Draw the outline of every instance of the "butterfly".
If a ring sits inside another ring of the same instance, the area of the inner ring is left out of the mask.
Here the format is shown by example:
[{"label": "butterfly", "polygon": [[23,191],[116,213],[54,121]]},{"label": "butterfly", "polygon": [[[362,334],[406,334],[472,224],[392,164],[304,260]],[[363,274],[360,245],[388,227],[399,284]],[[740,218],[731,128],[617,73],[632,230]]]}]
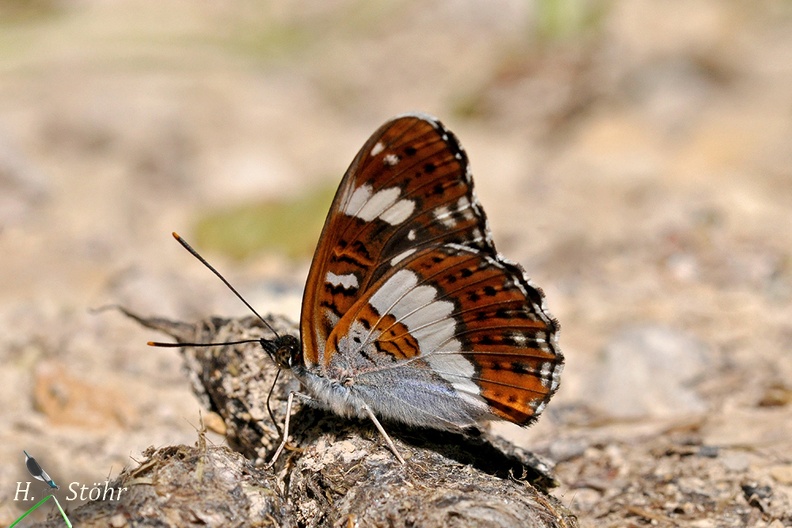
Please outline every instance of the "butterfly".
[{"label": "butterfly", "polygon": [[288,423],[294,395],[345,417],[370,417],[399,461],[405,462],[378,420],[458,432],[479,426],[490,420],[504,420],[525,426],[535,421],[558,388],[565,359],[557,344],[558,323],[545,309],[543,292],[531,282],[520,266],[507,260],[496,251],[484,212],[476,197],[468,157],[456,137],[435,118],[422,114],[407,114],[386,122],[368,139],[344,175],[331,206],[312,261],[303,297],[300,321],[300,339],[289,335],[259,341],[278,367],[292,371],[306,392],[289,395],[283,440],[272,461],[281,453],[288,436]]}]

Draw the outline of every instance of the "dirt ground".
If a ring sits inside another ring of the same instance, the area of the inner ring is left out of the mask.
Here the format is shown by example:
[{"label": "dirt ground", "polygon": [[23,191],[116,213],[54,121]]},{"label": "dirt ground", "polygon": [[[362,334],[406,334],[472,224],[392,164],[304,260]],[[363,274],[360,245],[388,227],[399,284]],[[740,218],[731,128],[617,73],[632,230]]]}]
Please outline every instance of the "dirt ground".
[{"label": "dirt ground", "polygon": [[[154,336],[118,314],[93,309],[116,302],[142,313],[193,321],[211,314],[244,315],[244,307],[169,237],[174,230],[191,240],[262,311],[297,317],[311,250],[327,207],[311,205],[335,184],[369,134],[390,116],[417,109],[437,116],[457,134],[470,156],[479,199],[487,212],[499,251],[522,264],[547,294],[547,305],[563,326],[560,341],[568,362],[560,390],[537,425],[527,430],[499,425],[499,434],[557,463],[558,488],[554,493],[588,526],[792,527],[792,54],[792,4],[786,1],[475,0],[308,3],[297,10],[289,2],[8,1],[0,1],[0,408],[0,526],[8,525],[34,503],[19,499],[18,482],[27,482],[22,449],[30,452],[61,485],[58,498],[71,509],[69,483],[92,486],[134,464],[146,447],[196,443],[200,404],[191,391],[176,351],[145,347]],[[289,210],[277,237],[257,236],[261,224],[280,221]]]}]

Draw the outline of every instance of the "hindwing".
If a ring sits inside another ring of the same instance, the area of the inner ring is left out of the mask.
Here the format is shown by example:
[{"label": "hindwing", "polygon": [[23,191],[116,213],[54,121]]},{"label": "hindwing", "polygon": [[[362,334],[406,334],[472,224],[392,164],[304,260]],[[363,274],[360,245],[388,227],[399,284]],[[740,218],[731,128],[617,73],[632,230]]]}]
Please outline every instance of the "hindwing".
[{"label": "hindwing", "polygon": [[[391,369],[390,376],[409,386],[420,385],[427,394],[426,401],[435,403],[437,417],[443,418],[443,408],[460,407],[470,416],[489,414],[520,424],[527,424],[539,414],[558,387],[562,366],[562,357],[556,342],[557,322],[544,311],[542,294],[529,283],[519,267],[492,254],[457,244],[448,244],[415,253],[385,275],[357,301],[336,325],[328,340],[323,375],[333,379],[348,379],[359,385]],[[414,383],[428,376],[433,383]],[[387,409],[379,409],[382,414],[387,415]],[[478,406],[487,412],[476,411]]]}]

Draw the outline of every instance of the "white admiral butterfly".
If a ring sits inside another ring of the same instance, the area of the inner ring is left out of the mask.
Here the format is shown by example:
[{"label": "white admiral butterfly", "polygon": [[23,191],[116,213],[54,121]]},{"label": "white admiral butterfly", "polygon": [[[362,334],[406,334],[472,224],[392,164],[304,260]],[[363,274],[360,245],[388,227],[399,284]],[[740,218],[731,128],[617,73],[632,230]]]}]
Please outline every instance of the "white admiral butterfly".
[{"label": "white admiral butterfly", "polygon": [[[314,256],[304,292],[300,325],[301,341],[290,335],[260,342],[279,367],[291,370],[308,393],[296,395],[340,415],[371,418],[399,459],[404,462],[376,417],[415,426],[461,431],[495,418],[526,426],[536,419],[557,389],[564,358],[557,344],[558,322],[545,310],[542,291],[531,283],[520,266],[501,257],[495,249],[485,215],[476,198],[467,156],[455,136],[434,118],[418,113],[395,118],[379,128],[363,146],[344,176],[332,204]],[[281,451],[288,436],[288,413],[285,433],[273,462]]]}]

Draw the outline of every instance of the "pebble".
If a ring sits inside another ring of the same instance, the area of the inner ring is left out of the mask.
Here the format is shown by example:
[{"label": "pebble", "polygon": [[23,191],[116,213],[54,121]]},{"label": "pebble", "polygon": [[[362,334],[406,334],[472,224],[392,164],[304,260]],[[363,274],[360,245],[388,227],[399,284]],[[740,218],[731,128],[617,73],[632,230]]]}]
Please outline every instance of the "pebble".
[{"label": "pebble", "polygon": [[750,458],[745,452],[725,451],[721,453],[720,461],[725,470],[732,472],[744,472],[748,470],[750,463]]},{"label": "pebble", "polygon": [[785,484],[789,485],[792,484],[792,465],[784,465],[782,466],[776,466],[770,469],[770,473],[773,479],[777,482],[781,484]]}]

